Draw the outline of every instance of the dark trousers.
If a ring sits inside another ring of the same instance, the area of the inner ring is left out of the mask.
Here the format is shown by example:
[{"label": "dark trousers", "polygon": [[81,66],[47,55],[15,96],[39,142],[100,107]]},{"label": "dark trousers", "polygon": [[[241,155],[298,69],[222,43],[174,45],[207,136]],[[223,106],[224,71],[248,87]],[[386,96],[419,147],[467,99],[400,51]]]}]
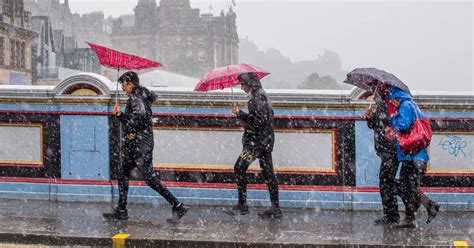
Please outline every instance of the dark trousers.
[{"label": "dark trousers", "polygon": [[396,153],[385,153],[379,155],[381,159],[380,171],[379,176],[379,181],[380,193],[382,201],[384,216],[390,219],[395,220],[399,220],[400,218],[398,211],[397,197],[399,188],[399,183],[396,178],[396,174],[399,166],[399,161],[398,161]]},{"label": "dark trousers", "polygon": [[[421,195],[425,195],[420,191],[420,186],[421,176],[424,171],[424,167],[426,166],[426,163],[422,161],[403,161],[400,173],[400,195],[404,203],[405,207],[405,212],[406,218],[413,219],[415,218],[415,213],[420,203]],[[426,197],[429,202],[429,198]]]},{"label": "dark trousers", "polygon": [[130,141],[129,142],[125,142],[123,158],[123,166],[121,174],[119,178],[118,186],[119,188],[119,196],[118,209],[125,210],[127,205],[127,197],[129,186],[129,182],[131,171],[137,168],[143,176],[148,186],[149,186],[157,192],[169,202],[172,206],[176,206],[180,203],[172,194],[161,182],[153,171],[152,158],[153,149],[142,149],[137,148],[136,142]]},{"label": "dark trousers", "polygon": [[243,150],[235,164],[234,168],[238,190],[239,204],[246,204],[247,196],[247,185],[246,172],[249,166],[257,159],[259,159],[260,166],[262,171],[262,175],[268,187],[270,195],[271,202],[273,207],[279,208],[278,182],[273,168],[272,156],[271,152],[255,152],[251,151]]}]

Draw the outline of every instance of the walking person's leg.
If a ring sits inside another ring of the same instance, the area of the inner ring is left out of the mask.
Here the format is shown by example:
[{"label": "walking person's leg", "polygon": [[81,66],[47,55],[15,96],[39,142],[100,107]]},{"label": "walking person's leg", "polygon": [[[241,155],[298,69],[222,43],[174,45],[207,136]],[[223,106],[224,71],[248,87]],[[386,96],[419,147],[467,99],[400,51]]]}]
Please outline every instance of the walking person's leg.
[{"label": "walking person's leg", "polygon": [[417,197],[417,201],[421,204],[426,208],[428,214],[428,218],[426,221],[427,224],[431,223],[436,216],[439,210],[440,206],[439,204],[434,201],[433,201],[420,190],[421,184],[421,175],[424,175],[426,167],[426,163],[422,161],[415,161],[415,166],[418,171],[419,177],[418,176],[417,189],[418,189],[416,197]]},{"label": "walking person's leg", "polygon": [[176,222],[184,216],[188,210],[184,205],[184,204],[177,200],[175,196],[170,192],[168,188],[164,185],[162,183],[154,172],[153,170],[152,157],[152,150],[148,151],[137,158],[137,163],[138,167],[142,169],[144,173],[146,184],[158,193],[167,201],[172,205],[172,218],[168,219],[168,222]]},{"label": "walking person's leg", "polygon": [[112,213],[104,213],[103,216],[110,219],[128,219],[127,202],[128,195],[130,174],[133,169],[135,165],[132,151],[134,148],[133,144],[126,144],[124,147],[124,152],[121,158],[123,162],[118,180],[119,198],[117,208],[114,208]]},{"label": "walking person's leg", "polygon": [[129,168],[124,168],[124,170],[121,174],[118,180],[119,197],[118,204],[118,209],[121,210],[126,211],[127,205],[128,192],[129,188],[129,183],[130,175],[132,168],[128,167]]},{"label": "walking person's leg", "polygon": [[230,209],[225,209],[224,212],[230,215],[241,215],[248,214],[249,212],[247,204],[247,183],[246,172],[249,166],[254,162],[256,158],[256,154],[254,152],[243,150],[240,154],[234,166],[235,180],[237,185],[238,191],[238,204]]},{"label": "walking person's leg", "polygon": [[416,228],[415,217],[416,207],[418,202],[417,198],[417,194],[419,190],[417,186],[419,183],[419,173],[415,166],[414,161],[403,161],[400,174],[401,192],[401,196],[403,201],[405,205],[405,219],[396,227],[405,228]]},{"label": "walking person's leg", "polygon": [[379,184],[384,216],[380,218],[375,220],[375,224],[395,224],[399,223],[400,218],[398,210],[397,195],[399,188],[399,184],[396,179],[396,174],[399,166],[399,162],[395,154],[384,154],[381,158],[380,172],[379,177]]},{"label": "walking person's leg", "polygon": [[278,181],[274,171],[271,152],[261,152],[259,155],[259,161],[262,172],[262,175],[268,187],[272,206],[270,209],[259,213],[259,216],[264,217],[269,217],[280,218],[282,217],[282,213],[280,209],[279,202]]},{"label": "walking person's leg", "polygon": [[149,187],[150,187],[158,193],[169,203],[174,207],[175,207],[181,204],[168,189],[167,187],[163,185],[156,175],[153,170],[152,160],[150,152],[146,153],[142,157],[137,159],[138,168],[142,168],[145,177],[145,181]]}]

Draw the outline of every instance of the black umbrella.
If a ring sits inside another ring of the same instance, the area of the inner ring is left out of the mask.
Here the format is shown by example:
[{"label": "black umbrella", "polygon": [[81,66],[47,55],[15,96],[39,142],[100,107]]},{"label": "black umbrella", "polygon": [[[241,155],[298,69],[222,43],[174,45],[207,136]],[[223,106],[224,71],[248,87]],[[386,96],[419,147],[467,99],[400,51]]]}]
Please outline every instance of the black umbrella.
[{"label": "black umbrella", "polygon": [[368,91],[373,91],[373,86],[378,82],[394,87],[397,87],[411,95],[411,93],[407,85],[405,84],[398,78],[394,75],[385,71],[374,68],[357,68],[347,74],[347,79],[343,82],[345,83],[353,85]]}]

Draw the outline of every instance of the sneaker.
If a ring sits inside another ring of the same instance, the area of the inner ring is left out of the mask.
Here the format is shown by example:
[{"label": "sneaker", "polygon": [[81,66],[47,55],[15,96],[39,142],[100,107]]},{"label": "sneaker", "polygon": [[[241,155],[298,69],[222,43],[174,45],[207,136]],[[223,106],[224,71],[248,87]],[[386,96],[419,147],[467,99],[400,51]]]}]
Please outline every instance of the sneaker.
[{"label": "sneaker", "polygon": [[282,209],[273,207],[269,209],[262,212],[259,212],[258,215],[263,218],[275,218],[277,219],[282,218],[283,215],[281,210]]},{"label": "sneaker", "polygon": [[103,217],[107,219],[124,220],[128,220],[128,214],[127,210],[122,210],[115,208],[114,207],[112,213],[103,213]]},{"label": "sneaker", "polygon": [[426,224],[428,224],[432,222],[436,216],[440,208],[440,205],[437,203],[433,201],[432,201],[427,209],[428,214],[428,218],[426,222]]},{"label": "sneaker", "polygon": [[374,220],[376,226],[377,225],[394,225],[399,224],[399,219],[397,218],[392,218],[385,216],[382,217]]},{"label": "sneaker", "polygon": [[170,223],[175,223],[179,222],[180,219],[187,213],[188,209],[189,208],[185,207],[183,203],[180,203],[177,207],[173,207],[172,210],[172,214],[171,218],[167,219],[167,222]]},{"label": "sneaker", "polygon": [[249,214],[249,210],[247,205],[245,204],[237,204],[231,208],[223,209],[223,212],[229,215],[233,216],[240,215],[244,215]]},{"label": "sneaker", "polygon": [[415,219],[413,218],[406,218],[398,225],[394,227],[399,228],[416,228],[416,226]]}]

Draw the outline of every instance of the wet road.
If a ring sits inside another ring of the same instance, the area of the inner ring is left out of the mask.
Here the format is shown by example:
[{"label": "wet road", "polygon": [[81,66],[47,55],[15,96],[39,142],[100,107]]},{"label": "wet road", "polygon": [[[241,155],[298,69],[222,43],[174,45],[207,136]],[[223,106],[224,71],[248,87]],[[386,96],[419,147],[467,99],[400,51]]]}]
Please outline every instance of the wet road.
[{"label": "wet road", "polygon": [[232,217],[224,214],[221,207],[201,207],[193,206],[179,224],[168,224],[166,220],[170,215],[170,208],[166,205],[159,206],[147,205],[130,205],[128,221],[109,221],[102,218],[102,213],[110,210],[110,204],[96,203],[73,203],[36,201],[7,200],[2,199],[0,205],[0,243],[24,243],[54,245],[112,245],[112,237],[121,233],[130,234],[125,240],[127,247],[137,246],[170,247],[296,247],[345,246],[350,247],[359,245],[366,246],[453,246],[453,241],[461,241],[470,245],[474,245],[474,212],[440,212],[434,222],[429,225],[425,224],[426,212],[422,211],[418,214],[418,229],[398,229],[391,227],[373,225],[373,220],[380,216],[381,212],[365,211],[336,211],[308,209],[284,209],[284,217],[279,220],[264,220],[259,218],[256,213],[262,209],[251,208],[251,215]]}]

